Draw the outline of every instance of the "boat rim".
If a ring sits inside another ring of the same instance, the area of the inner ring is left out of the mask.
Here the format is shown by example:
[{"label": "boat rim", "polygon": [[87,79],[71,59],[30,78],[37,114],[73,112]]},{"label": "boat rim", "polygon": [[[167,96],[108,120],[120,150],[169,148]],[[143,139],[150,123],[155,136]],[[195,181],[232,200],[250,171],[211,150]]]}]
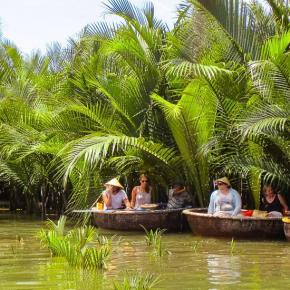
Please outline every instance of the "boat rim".
[{"label": "boat rim", "polygon": [[210,219],[225,220],[236,220],[251,221],[255,220],[259,221],[263,220],[268,221],[282,221],[282,218],[284,217],[263,217],[265,218],[260,217],[256,217],[248,216],[250,217],[242,216],[232,216],[234,217],[228,216],[215,216],[205,213],[197,212],[193,210],[203,211],[201,210],[207,210],[207,208],[192,208],[190,209],[186,209],[182,211],[182,214],[187,215],[195,216],[200,217],[205,217]]},{"label": "boat rim", "polygon": [[131,210],[122,209],[110,210],[99,210],[95,209],[81,210],[76,210],[72,211],[75,213],[79,213],[83,212],[92,213],[111,214],[131,214],[129,215],[136,214],[141,214],[156,213],[156,214],[176,212],[182,212],[187,208],[180,208],[176,209],[153,209]]}]

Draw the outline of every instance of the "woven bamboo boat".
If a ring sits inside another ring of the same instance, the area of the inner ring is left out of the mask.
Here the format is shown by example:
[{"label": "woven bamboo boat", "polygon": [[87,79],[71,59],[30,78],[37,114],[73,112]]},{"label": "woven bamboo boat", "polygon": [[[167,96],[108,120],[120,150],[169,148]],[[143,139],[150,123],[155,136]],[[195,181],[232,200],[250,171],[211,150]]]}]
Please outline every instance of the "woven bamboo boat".
[{"label": "woven bamboo boat", "polygon": [[282,219],[284,226],[283,224],[284,232],[285,236],[288,241],[290,242],[290,218],[288,217],[286,217]]},{"label": "woven bamboo boat", "polygon": [[218,237],[229,237],[251,239],[284,239],[284,234],[282,218],[274,217],[256,218],[258,217],[221,217],[209,215],[207,213],[207,209],[194,208],[196,209],[188,209],[183,211],[183,213],[186,217],[191,231],[196,235]]},{"label": "woven bamboo boat", "polygon": [[126,231],[143,231],[142,225],[148,230],[152,229],[154,230],[158,228],[161,229],[165,229],[171,232],[176,232],[183,231],[186,227],[186,220],[182,213],[184,209],[168,209],[146,210],[106,210],[91,210],[94,225],[101,228],[108,229]]}]

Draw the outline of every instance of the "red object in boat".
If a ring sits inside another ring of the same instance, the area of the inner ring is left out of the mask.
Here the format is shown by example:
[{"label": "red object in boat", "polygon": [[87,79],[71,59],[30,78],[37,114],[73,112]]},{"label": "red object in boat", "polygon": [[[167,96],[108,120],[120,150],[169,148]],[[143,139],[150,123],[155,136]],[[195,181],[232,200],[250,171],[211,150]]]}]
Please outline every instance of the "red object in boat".
[{"label": "red object in boat", "polygon": [[242,210],[241,213],[245,216],[252,216],[253,212],[253,210]]}]

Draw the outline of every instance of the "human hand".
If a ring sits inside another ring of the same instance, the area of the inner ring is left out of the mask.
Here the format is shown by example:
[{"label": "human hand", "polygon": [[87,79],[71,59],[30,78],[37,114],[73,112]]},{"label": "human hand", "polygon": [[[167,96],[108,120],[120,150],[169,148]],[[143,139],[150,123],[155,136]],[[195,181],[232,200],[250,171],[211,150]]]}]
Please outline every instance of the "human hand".
[{"label": "human hand", "polygon": [[181,188],[173,188],[173,195],[178,195],[186,191],[185,187]]}]

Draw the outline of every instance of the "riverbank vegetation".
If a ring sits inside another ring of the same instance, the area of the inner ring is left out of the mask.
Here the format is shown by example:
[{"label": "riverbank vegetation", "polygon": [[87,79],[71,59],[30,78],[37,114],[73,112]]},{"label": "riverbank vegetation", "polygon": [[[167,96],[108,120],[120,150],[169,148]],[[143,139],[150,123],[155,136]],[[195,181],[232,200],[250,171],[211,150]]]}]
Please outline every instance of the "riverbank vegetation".
[{"label": "riverbank vegetation", "polygon": [[2,39],[0,46],[0,170],[1,192],[9,197],[12,208],[24,207],[28,212],[49,211],[61,213],[67,209],[86,208],[91,205],[104,182],[114,176],[121,177],[129,190],[135,184],[140,171],[146,171],[151,177],[157,193],[174,180],[184,180],[193,195],[197,206],[206,206],[214,177],[229,175],[234,185],[242,194],[246,205],[258,206],[261,182],[274,182],[285,194],[290,188],[289,122],[290,110],[289,100],[290,76],[289,45],[290,41],[288,1],[266,1],[245,2],[238,0],[220,0],[216,1],[188,0],[181,3],[177,11],[177,22],[171,31],[165,23],[155,17],[153,5],[149,2],[141,10],[126,0],[107,0],[105,4],[108,12],[122,20],[115,23],[99,22],[87,25],[80,33],[78,38],[71,39],[68,47],[64,48],[57,44],[52,45],[44,56],[37,52],[25,57],[10,41]]}]

